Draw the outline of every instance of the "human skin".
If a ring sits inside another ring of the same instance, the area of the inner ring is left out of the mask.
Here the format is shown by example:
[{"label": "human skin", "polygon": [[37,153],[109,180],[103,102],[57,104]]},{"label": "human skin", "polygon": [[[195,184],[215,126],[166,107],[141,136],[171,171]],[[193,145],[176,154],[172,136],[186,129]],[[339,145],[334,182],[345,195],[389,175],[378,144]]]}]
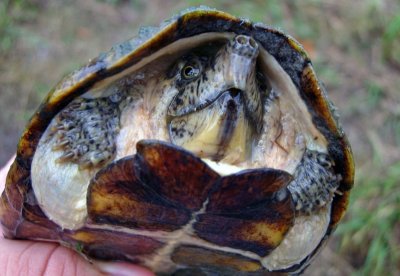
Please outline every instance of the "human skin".
[{"label": "human skin", "polygon": [[[47,275],[83,276],[90,275],[113,275],[126,276],[130,275],[141,276],[150,276],[155,275],[148,270],[139,266],[123,263],[101,263],[91,264],[73,251],[58,244],[54,243],[14,240],[10,240],[3,238],[2,230],[0,226],[0,275],[5,276],[13,276],[22,275],[26,276]],[[4,190],[7,173],[14,159],[13,157],[0,171],[0,192]]]}]

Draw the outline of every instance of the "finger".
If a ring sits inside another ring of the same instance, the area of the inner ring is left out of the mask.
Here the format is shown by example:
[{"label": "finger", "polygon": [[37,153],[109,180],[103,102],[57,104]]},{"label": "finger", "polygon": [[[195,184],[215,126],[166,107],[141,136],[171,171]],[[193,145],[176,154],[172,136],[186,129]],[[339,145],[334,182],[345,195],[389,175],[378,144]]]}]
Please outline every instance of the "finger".
[{"label": "finger", "polygon": [[[0,275],[82,275],[98,275],[101,273],[82,258],[69,249],[62,247],[57,244],[27,241],[19,241],[3,239],[0,234]],[[15,158],[14,155],[0,171],[0,191],[4,190],[6,178],[9,169]]]},{"label": "finger", "polygon": [[72,275],[76,276],[85,275],[101,275],[101,273],[92,265],[71,250],[53,243],[49,243],[26,241],[16,241],[4,239],[0,239],[0,275],[10,276],[19,275]]},{"label": "finger", "polygon": [[11,165],[14,161],[15,157],[15,154],[7,163],[4,167],[0,169],[0,192],[2,192],[4,190],[6,178],[8,171]]},{"label": "finger", "polygon": [[135,265],[123,263],[97,263],[93,265],[70,249],[66,248],[54,243],[49,243],[26,241],[17,241],[0,239],[0,271],[0,275],[8,276],[21,275],[66,275],[81,276],[104,275],[133,276],[155,276],[149,270]]}]

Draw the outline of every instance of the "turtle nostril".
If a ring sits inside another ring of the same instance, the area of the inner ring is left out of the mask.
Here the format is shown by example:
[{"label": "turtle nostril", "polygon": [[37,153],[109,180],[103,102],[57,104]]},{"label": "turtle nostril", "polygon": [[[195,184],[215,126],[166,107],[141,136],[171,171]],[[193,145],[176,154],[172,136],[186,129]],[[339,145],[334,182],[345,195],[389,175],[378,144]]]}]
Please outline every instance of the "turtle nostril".
[{"label": "turtle nostril", "polygon": [[239,45],[248,47],[253,48],[257,48],[257,44],[255,40],[251,37],[242,35],[237,35],[235,39],[236,43],[240,44]]},{"label": "turtle nostril", "polygon": [[258,45],[257,43],[252,37],[243,35],[238,35],[234,38],[233,43],[233,47],[235,50],[239,55],[248,56],[253,56],[257,55]]},{"label": "turtle nostril", "polygon": [[249,40],[247,36],[239,35],[236,38],[236,42],[242,45],[244,45],[248,44],[248,40]]},{"label": "turtle nostril", "polygon": [[257,44],[253,38],[251,36],[249,39],[249,43],[251,47],[256,48],[257,48]]}]

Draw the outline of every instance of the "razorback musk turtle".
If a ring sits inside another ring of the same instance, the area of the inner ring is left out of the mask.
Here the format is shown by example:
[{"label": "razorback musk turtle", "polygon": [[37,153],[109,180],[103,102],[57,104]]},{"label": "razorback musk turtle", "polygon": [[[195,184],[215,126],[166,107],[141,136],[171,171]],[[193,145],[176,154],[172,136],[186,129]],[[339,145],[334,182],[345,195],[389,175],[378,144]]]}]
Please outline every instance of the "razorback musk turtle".
[{"label": "razorback musk turtle", "polygon": [[346,208],[353,181],[354,169],[351,150],[324,89],[317,80],[310,60],[298,42],[281,32],[265,25],[237,18],[223,12],[202,7],[187,10],[156,27],[141,28],[138,37],[116,46],[65,78],[52,90],[31,119],[19,142],[16,159],[10,170],[1,203],[1,221],[6,238],[54,241],[75,249],[90,259],[122,260],[141,264],[160,274],[186,273],[221,274],[243,273],[264,274],[270,271],[297,273],[303,271],[336,227]]}]

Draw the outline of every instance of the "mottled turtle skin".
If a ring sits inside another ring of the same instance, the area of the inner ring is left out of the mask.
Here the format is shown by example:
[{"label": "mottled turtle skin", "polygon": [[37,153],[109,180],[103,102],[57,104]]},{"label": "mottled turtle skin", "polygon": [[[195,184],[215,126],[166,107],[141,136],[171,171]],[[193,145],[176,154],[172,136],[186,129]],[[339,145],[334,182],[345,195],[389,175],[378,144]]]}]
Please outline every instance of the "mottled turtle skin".
[{"label": "mottled turtle skin", "polygon": [[[309,58],[301,46],[294,39],[279,31],[263,24],[253,23],[216,10],[201,7],[183,12],[157,27],[140,29],[138,37],[114,47],[108,52],[101,55],[80,69],[67,76],[51,91],[30,120],[18,144],[17,155],[7,177],[6,187],[1,198],[0,218],[5,238],[55,241],[73,248],[90,259],[119,260],[141,263],[141,259],[132,258],[135,254],[148,254],[160,246],[160,242],[150,238],[121,234],[109,228],[83,228],[75,230],[64,229],[47,218],[38,205],[31,184],[31,163],[40,139],[55,116],[75,99],[93,88],[100,82],[111,78],[151,56],[161,49],[176,41],[205,33],[216,33],[227,32],[251,37],[271,55],[291,78],[312,117],[312,122],[328,142],[327,151],[332,160],[334,174],[342,176],[331,205],[330,221],[325,236],[314,251],[299,263],[291,267],[274,273],[300,273],[306,268],[310,261],[326,242],[343,216],[348,204],[349,194],[353,184],[354,168],[352,153],[346,137],[340,126],[333,106],[327,98],[324,88],[318,81]],[[279,223],[289,228],[294,215],[293,199],[286,195],[276,203],[277,192],[283,190],[291,179],[290,175],[265,168],[224,177],[220,176],[191,153],[167,143],[152,141],[138,142],[136,156],[115,161],[98,173],[95,178],[96,185],[91,185],[89,195],[101,194],[105,197],[118,195],[115,200],[120,200],[123,196],[130,197],[122,186],[116,184],[136,177],[140,179],[135,185],[135,191],[142,189],[140,185],[145,181],[150,185],[159,185],[165,178],[184,179],[202,179],[202,184],[192,183],[186,190],[166,196],[182,203],[183,212],[174,213],[172,228],[179,227],[179,220],[187,221],[193,213],[203,215],[202,220],[212,220],[213,216],[201,213],[205,193],[211,197],[210,203],[217,210],[228,208],[246,208],[241,203],[246,203],[260,196],[269,198],[266,207],[260,212],[271,218],[270,212],[282,213]],[[176,275],[202,275],[215,273],[221,275],[243,274],[260,275],[268,272],[256,261],[231,255],[216,255],[200,245],[180,247],[171,258],[186,264],[188,268],[176,271]],[[93,223],[113,222],[119,219],[95,207],[96,196],[88,196],[89,216]],[[221,237],[208,237],[204,238],[229,247],[232,242],[246,248],[246,240],[227,240],[221,242]],[[219,188],[229,186],[231,193],[226,200],[213,201],[212,197],[222,198]],[[268,252],[276,246],[258,241],[259,251]],[[253,193],[241,189],[250,179],[255,179]],[[132,223],[134,227],[150,230],[161,229],[162,225],[136,225]],[[267,186],[256,183],[260,174],[271,182]],[[152,201],[144,189],[138,199]],[[122,175],[119,169],[124,166],[137,168],[133,171],[128,169]],[[201,225],[196,227],[200,233],[208,233]],[[239,229],[244,226],[232,224],[230,229]],[[165,193],[170,193],[168,187],[161,187]],[[173,218],[166,210],[166,220]],[[125,217],[122,224],[130,226]],[[154,181],[154,174],[158,180]]]}]

